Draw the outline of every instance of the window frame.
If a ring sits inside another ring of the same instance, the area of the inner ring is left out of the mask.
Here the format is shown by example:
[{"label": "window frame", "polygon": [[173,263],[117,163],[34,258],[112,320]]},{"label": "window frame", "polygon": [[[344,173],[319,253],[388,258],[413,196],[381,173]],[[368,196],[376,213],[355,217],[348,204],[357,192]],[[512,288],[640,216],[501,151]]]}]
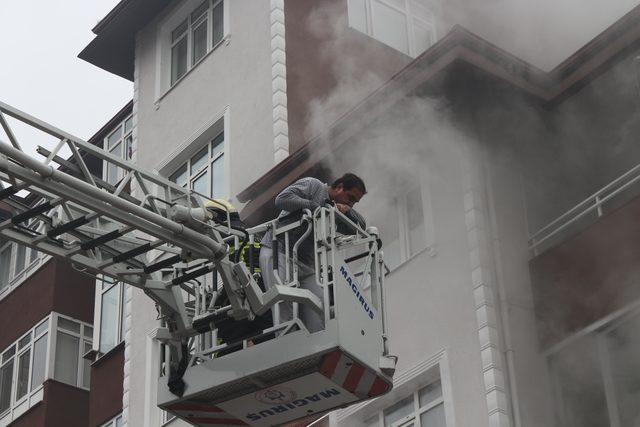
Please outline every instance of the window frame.
[{"label": "window frame", "polygon": [[[8,251],[9,264],[5,267],[0,267],[3,269],[0,273],[0,289],[0,293],[3,293],[11,287],[12,278],[13,262],[13,242],[10,241],[0,246],[0,255]],[[6,279],[3,278],[5,275]],[[6,280],[6,283],[3,281]]]},{"label": "window frame", "polygon": [[[29,277],[34,267],[50,257],[45,259],[45,255],[35,250],[11,241],[5,241],[0,247],[0,254],[8,250],[9,252],[9,263],[7,267],[7,276],[7,282],[3,284],[0,281],[0,299],[11,293],[13,289]],[[18,251],[20,251],[22,246],[24,249],[23,267],[18,270],[17,259],[18,261]]]},{"label": "window frame", "polygon": [[602,391],[604,395],[607,412],[607,419],[613,426],[615,421],[620,424],[619,408],[616,404],[610,407],[610,403],[618,403],[612,376],[610,354],[606,340],[608,334],[631,321],[640,318],[640,299],[621,309],[603,318],[575,333],[567,337],[557,344],[542,353],[546,360],[551,381],[551,392],[555,403],[553,407],[555,423],[566,423],[566,415],[562,388],[558,376],[558,370],[555,364],[554,358],[565,350],[569,348],[577,341],[584,338],[592,338],[596,345],[595,352],[599,370],[593,374],[602,376]]},{"label": "window frame", "polygon": [[[58,313],[51,313],[51,319],[52,331],[55,332],[55,339],[52,339],[49,360],[50,365],[52,368],[50,371],[50,378],[62,383],[76,387],[88,391],[91,387],[85,387],[83,383],[85,373],[83,360],[84,353],[84,344],[87,343],[93,346],[93,325]],[[66,334],[78,338],[78,344],[77,359],[78,363],[76,375],[76,385],[61,380],[56,377],[56,367],[55,362],[58,340],[58,333]],[[80,331],[77,332],[62,328],[58,325],[61,318],[80,325]],[[90,335],[85,334],[86,328],[91,328],[92,330]],[[90,376],[90,368],[89,373]]]},{"label": "window frame", "polygon": [[[428,21],[414,13],[412,5],[416,0],[401,0],[404,4],[404,8],[400,8],[397,4],[387,0],[359,0],[364,3],[365,28],[360,28],[354,19],[353,4],[353,0],[348,0],[348,23],[349,27],[369,36],[380,42],[413,58],[418,56],[425,51],[418,51],[415,38],[415,21],[419,21],[426,28],[430,35],[431,39],[429,45],[425,50],[434,45],[437,39],[436,20],[434,10],[434,5],[430,4],[421,6],[431,15]],[[372,2],[377,2],[382,5],[402,14],[405,19],[406,25],[407,51],[400,50],[388,44],[380,39],[375,33],[375,15]]]},{"label": "window frame", "polygon": [[[133,121],[133,114],[130,114],[112,128],[110,132],[105,137],[103,141],[103,148],[108,152],[126,161],[132,160],[133,152],[133,130],[134,126]],[[116,186],[119,181],[123,179],[125,175],[124,170],[109,162],[103,161],[102,177],[104,181],[112,185]],[[120,130],[121,134],[114,144],[110,146],[109,141],[110,137]],[[109,178],[109,174],[113,167],[115,170],[115,182],[110,182]],[[115,147],[119,147],[120,155],[117,155],[112,152]],[[127,131],[127,122],[130,122],[130,127]],[[130,146],[127,146],[127,140],[130,140]]]},{"label": "window frame", "polygon": [[[433,222],[433,213],[430,190],[421,170],[418,180],[415,185],[409,187],[407,191],[394,198],[391,209],[397,219],[396,224],[397,239],[400,253],[400,259],[397,265],[391,266],[387,265],[390,272],[394,272],[410,261],[417,257],[424,252],[428,252],[430,256],[436,256],[435,243],[435,230]],[[421,196],[422,208],[422,218],[424,226],[424,246],[414,251],[411,250],[411,230],[409,226],[409,213],[407,209],[408,203],[408,196],[413,190],[418,190]],[[385,240],[384,230],[380,230],[383,241],[383,248],[397,240],[389,241]]]},{"label": "window frame", "polygon": [[[224,127],[211,138],[207,139],[206,144],[198,147],[194,153],[176,167],[171,168],[171,173],[167,175],[169,180],[191,190],[195,193],[211,198],[228,198],[228,187],[227,183],[228,179],[226,172],[226,159],[225,155],[227,150],[226,131]],[[222,158],[222,164],[224,179],[222,184],[223,194],[213,195],[213,165]],[[198,169],[192,172],[192,160],[204,151],[206,145],[206,162]],[[193,189],[193,183],[207,175],[207,190],[205,193],[197,192]],[[183,169],[186,174],[186,182],[183,184],[177,182],[177,177],[183,174],[177,175]],[[214,152],[214,147],[223,146],[220,151]],[[220,136],[221,140],[217,141]]]},{"label": "window frame", "polygon": [[[15,379],[16,384],[12,394],[14,394],[13,398],[16,403],[26,398],[30,391],[31,385],[31,380],[33,369],[33,353],[32,351],[31,340],[28,345],[21,349],[17,351],[16,355],[14,356],[16,364],[15,371],[16,372]],[[26,382],[27,386],[26,389],[22,395],[18,397],[18,394],[20,387],[21,364],[25,355],[27,355],[27,375]],[[29,336],[30,340],[32,338]]]},{"label": "window frame", "polygon": [[[117,427],[118,425],[118,421],[122,422],[123,423],[123,413],[119,413],[114,417],[106,422],[100,425],[100,427]],[[124,425],[122,424],[120,424],[120,425]]]},{"label": "window frame", "polygon": [[[126,295],[128,286],[124,282],[114,281],[108,286],[104,286],[110,279],[105,280],[103,276],[99,276],[96,280],[96,293],[94,307],[94,323],[92,349],[96,360],[108,354],[115,348],[119,346],[125,339],[125,332],[124,328],[125,324],[126,308]],[[102,337],[101,333],[102,329],[103,296],[117,285],[118,289],[118,303],[116,329],[116,335],[115,344],[105,352],[101,352]]]},{"label": "window frame", "polygon": [[[54,312],[39,321],[32,327],[0,352],[0,369],[4,367],[9,363],[13,363],[9,403],[9,407],[0,413],[0,423],[7,421],[11,422],[43,399],[43,388],[46,381],[51,378],[51,355],[52,343],[51,339],[53,327],[52,319]],[[41,383],[35,386],[32,384],[35,359],[35,344],[46,335],[47,341],[44,355],[43,378]],[[22,396],[18,396],[18,380],[20,368],[20,358],[28,352],[28,362],[27,388],[26,391]],[[3,361],[3,356],[13,347],[13,354]],[[20,342],[26,338],[29,338],[29,342],[20,348]],[[37,333],[36,330],[46,323],[46,327]]]},{"label": "window frame", "polygon": [[[195,68],[223,43],[228,39],[228,27],[229,23],[227,10],[229,1],[221,0],[199,0],[194,7],[193,3],[188,3],[189,9],[179,11],[173,19],[165,25],[159,36],[168,41],[167,50],[169,69],[166,73],[168,84],[165,91],[167,91],[174,87],[180,82]],[[174,71],[173,48],[179,44],[186,36],[186,66],[185,70],[181,75],[174,77],[173,69]],[[206,19],[206,41],[205,52],[196,60],[194,56],[194,32]],[[214,40],[216,33],[214,26],[214,10],[221,4],[222,14],[222,30],[220,40]],[[204,3],[208,3],[206,11],[196,16],[195,20],[193,15]],[[173,39],[174,32],[180,28],[186,21],[186,29]],[[177,17],[182,18],[177,21]]]},{"label": "window frame", "polygon": [[[441,379],[437,377],[437,379],[414,390],[409,394],[405,394],[398,398],[392,403],[378,410],[375,415],[366,417],[364,421],[370,421],[377,416],[378,426],[387,426],[384,421],[385,411],[397,403],[409,397],[412,397],[413,403],[413,409],[411,413],[388,425],[390,427],[402,427],[412,422],[414,427],[421,427],[421,421],[420,419],[423,414],[435,408],[440,405],[443,405],[443,410],[445,402]],[[441,383],[441,392],[439,397],[422,406],[420,406],[419,396],[421,391],[429,386],[438,382]],[[449,424],[446,419],[446,413],[445,416],[445,426]]]},{"label": "window frame", "polygon": [[[15,394],[14,390],[14,386],[16,377],[16,362],[15,351],[17,347],[17,343],[15,342],[1,352],[0,363],[0,372],[4,371],[6,366],[11,363],[11,377],[9,393],[9,401],[8,406],[5,410],[0,409],[0,420],[8,411],[12,411],[14,404],[15,404],[14,399]],[[5,360],[5,355],[11,351],[13,349],[13,354],[6,356]],[[1,396],[2,389],[0,387],[0,401],[2,401]],[[2,382],[4,382],[4,378],[2,378]]]},{"label": "window frame", "polygon": [[378,415],[378,425],[380,425],[380,413],[405,398],[431,384],[440,381],[442,388],[443,408],[445,415],[446,426],[456,426],[455,412],[453,406],[453,396],[451,374],[451,368],[447,349],[443,349],[420,361],[415,365],[395,374],[393,389],[386,394],[371,400],[350,406],[337,412],[336,420],[339,425],[360,425],[371,420],[374,416]]}]

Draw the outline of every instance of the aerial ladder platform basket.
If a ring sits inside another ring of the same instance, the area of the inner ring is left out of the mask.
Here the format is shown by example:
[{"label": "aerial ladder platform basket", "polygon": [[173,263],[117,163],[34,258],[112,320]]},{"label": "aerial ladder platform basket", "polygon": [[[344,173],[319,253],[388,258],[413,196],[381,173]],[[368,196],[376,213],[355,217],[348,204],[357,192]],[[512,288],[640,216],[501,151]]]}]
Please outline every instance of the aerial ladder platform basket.
[{"label": "aerial ladder platform basket", "polygon": [[[162,372],[158,372],[158,406],[195,426],[253,425],[267,426],[284,424],[384,394],[390,390],[397,359],[389,354],[385,332],[384,291],[384,259],[376,228],[363,229],[329,205],[249,228],[237,224],[237,213],[223,201],[210,199],[122,159],[8,105],[0,102],[0,123],[9,142],[0,141],[0,203],[11,211],[12,217],[0,223],[0,237],[67,260],[77,268],[101,280],[118,280],[140,289],[156,303],[162,327],[156,335],[163,348]],[[57,139],[55,149],[37,148],[43,159],[35,159],[23,152],[6,116],[16,119]],[[259,241],[266,231],[271,231],[273,253],[279,254],[273,273],[258,270]],[[85,160],[89,155],[99,160],[118,171],[119,182],[109,182],[91,172]],[[271,273],[276,284],[265,288],[261,277]],[[312,327],[306,319],[312,312],[321,323]],[[59,155],[62,148],[69,147],[72,156],[67,160]],[[306,284],[312,282],[319,291],[312,292]],[[18,197],[26,191],[33,197]]]}]

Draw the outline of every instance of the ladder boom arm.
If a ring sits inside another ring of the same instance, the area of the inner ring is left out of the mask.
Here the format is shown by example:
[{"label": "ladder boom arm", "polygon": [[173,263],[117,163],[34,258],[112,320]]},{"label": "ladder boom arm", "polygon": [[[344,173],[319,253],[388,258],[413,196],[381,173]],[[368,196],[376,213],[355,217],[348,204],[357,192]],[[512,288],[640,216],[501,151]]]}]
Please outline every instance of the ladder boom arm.
[{"label": "ladder boom arm", "polygon": [[[263,314],[280,301],[291,301],[306,305],[318,312],[323,311],[322,303],[311,291],[296,288],[294,283],[265,290],[260,288],[252,271],[229,254],[229,243],[239,250],[239,241],[246,243],[249,233],[232,229],[227,211],[227,226],[206,209],[205,202],[207,198],[111,153],[76,137],[0,101],[0,123],[11,144],[0,141],[0,202],[9,207],[12,217],[0,223],[0,236],[53,256],[66,259],[80,269],[97,277],[109,277],[141,289],[157,303],[176,343],[198,334],[193,325],[194,319],[209,318],[211,313],[224,313],[236,320],[253,319]],[[38,148],[42,159],[33,158],[22,150],[5,114],[59,140],[53,150]],[[102,162],[107,172],[114,171],[120,181],[114,182],[110,173],[103,179],[93,174],[83,157],[87,154]],[[216,306],[214,296],[224,292],[228,298],[228,307]],[[72,157],[64,160],[59,154],[65,145],[71,149]],[[223,291],[210,278],[221,277]],[[36,197],[25,199],[20,196],[24,190]]]}]

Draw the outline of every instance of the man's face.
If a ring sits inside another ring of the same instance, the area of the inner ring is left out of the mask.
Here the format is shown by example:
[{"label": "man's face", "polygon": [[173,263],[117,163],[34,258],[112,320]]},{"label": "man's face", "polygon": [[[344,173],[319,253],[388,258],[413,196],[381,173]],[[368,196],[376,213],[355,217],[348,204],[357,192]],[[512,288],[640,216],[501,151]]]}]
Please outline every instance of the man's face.
[{"label": "man's face", "polygon": [[343,204],[352,207],[355,203],[359,202],[363,195],[362,191],[361,191],[355,187],[348,190],[345,190],[342,184],[339,184],[334,190],[333,201],[336,203]]}]

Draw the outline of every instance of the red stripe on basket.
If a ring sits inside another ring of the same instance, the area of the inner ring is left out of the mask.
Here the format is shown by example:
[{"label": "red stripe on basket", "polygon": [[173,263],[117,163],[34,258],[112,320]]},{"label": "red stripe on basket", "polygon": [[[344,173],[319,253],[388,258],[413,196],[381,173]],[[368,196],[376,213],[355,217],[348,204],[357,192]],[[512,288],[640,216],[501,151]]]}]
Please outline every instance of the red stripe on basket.
[{"label": "red stripe on basket", "polygon": [[379,377],[376,377],[368,393],[368,397],[373,397],[378,396],[385,393],[388,389],[389,385]]},{"label": "red stripe on basket", "polygon": [[322,364],[319,372],[323,375],[328,378],[332,377],[335,371],[342,354],[338,349],[324,356]]},{"label": "red stripe on basket", "polygon": [[213,418],[191,417],[184,417],[190,422],[205,425],[248,425],[241,420],[237,419],[219,419]]},{"label": "red stripe on basket", "polygon": [[351,393],[355,392],[356,389],[365,371],[364,367],[360,364],[354,363],[349,371],[345,380],[343,384],[343,388]]},{"label": "red stripe on basket", "polygon": [[204,405],[200,405],[195,403],[187,402],[181,402],[168,406],[166,409],[170,411],[189,411],[210,412],[215,413],[224,412],[224,411],[216,407]]}]

